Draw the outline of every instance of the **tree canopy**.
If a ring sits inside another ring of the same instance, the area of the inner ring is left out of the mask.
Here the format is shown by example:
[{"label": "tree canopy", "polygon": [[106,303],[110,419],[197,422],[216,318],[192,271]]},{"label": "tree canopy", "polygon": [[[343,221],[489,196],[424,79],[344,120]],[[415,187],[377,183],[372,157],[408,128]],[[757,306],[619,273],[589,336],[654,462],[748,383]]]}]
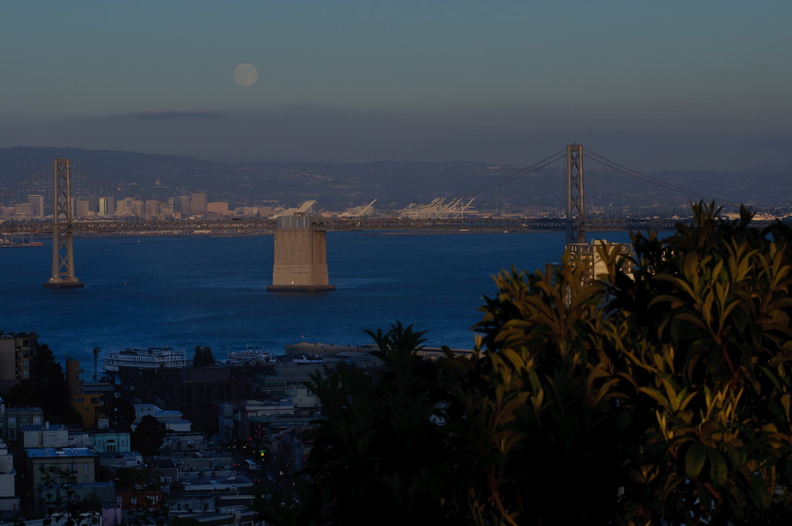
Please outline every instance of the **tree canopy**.
[{"label": "tree canopy", "polygon": [[30,367],[30,378],[20,382],[11,389],[8,396],[8,402],[13,405],[20,406],[34,406],[41,407],[47,420],[64,424],[77,423],[83,423],[80,415],[70,404],[68,387],[63,368],[60,363],[55,360],[54,354],[47,344],[40,344],[31,352]]},{"label": "tree canopy", "polygon": [[311,378],[311,386],[322,402],[325,414],[308,437],[312,444],[299,505],[259,502],[258,510],[275,524],[358,524],[375,516],[378,524],[430,523],[445,524],[654,524],[780,524],[792,519],[792,370],[792,229],[779,222],[763,228],[752,225],[752,214],[743,208],[739,220],[723,220],[714,205],[694,205],[694,225],[678,225],[674,233],[663,240],[656,233],[632,234],[631,274],[624,271],[623,256],[603,245],[598,249],[609,270],[597,282],[584,283],[583,270],[567,252],[561,266],[541,272],[503,271],[495,279],[497,293],[484,301],[481,320],[474,328],[480,337],[473,359],[451,355],[433,362],[418,357],[423,335],[397,323],[386,333],[373,333],[384,366],[380,375],[344,368]]},{"label": "tree canopy", "polygon": [[156,455],[161,450],[166,433],[166,425],[151,415],[144,415],[138,424],[132,432],[130,436],[132,448],[138,451],[145,457]]},{"label": "tree canopy", "polygon": [[210,348],[206,347],[196,346],[193,361],[193,367],[204,367],[211,366],[215,365],[216,361]]}]

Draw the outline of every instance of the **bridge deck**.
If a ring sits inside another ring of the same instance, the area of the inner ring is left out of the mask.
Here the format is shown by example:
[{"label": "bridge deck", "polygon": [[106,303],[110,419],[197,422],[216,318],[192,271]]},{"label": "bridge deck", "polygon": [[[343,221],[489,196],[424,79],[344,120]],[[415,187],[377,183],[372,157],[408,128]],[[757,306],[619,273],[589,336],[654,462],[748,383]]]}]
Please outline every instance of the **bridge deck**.
[{"label": "bridge deck", "polygon": [[[315,225],[328,231],[397,231],[401,230],[442,231],[562,231],[568,226],[564,218],[493,218],[434,219],[376,218],[348,219],[318,219],[313,220]],[[103,234],[128,235],[140,233],[149,234],[195,234],[250,235],[274,233],[276,220],[255,218],[230,219],[202,219],[159,221],[134,221],[112,220],[74,221],[70,230],[75,234]],[[690,219],[592,219],[574,223],[575,227],[591,231],[620,231],[673,230],[678,222],[691,223]],[[52,224],[42,222],[0,222],[0,234],[52,234]],[[765,226],[770,221],[755,221],[756,226]]]}]

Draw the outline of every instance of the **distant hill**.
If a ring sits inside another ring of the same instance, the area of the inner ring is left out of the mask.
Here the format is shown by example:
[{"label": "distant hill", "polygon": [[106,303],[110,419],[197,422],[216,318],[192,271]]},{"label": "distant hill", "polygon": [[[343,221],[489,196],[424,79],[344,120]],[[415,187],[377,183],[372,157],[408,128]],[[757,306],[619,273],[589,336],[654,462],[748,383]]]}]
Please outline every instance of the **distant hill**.
[{"label": "distant hill", "polygon": [[389,161],[360,163],[272,162],[223,163],[172,155],[155,155],[132,152],[55,148],[16,147],[0,150],[0,186],[10,188],[43,171],[51,179],[53,159],[64,156],[71,160],[72,172],[78,171],[116,186],[120,186],[127,195],[142,198],[159,198],[193,192],[207,192],[210,201],[227,200],[239,205],[259,203],[266,200],[275,200],[290,206],[309,199],[317,199],[319,208],[336,209],[360,205],[378,198],[378,207],[401,207],[413,202],[427,202],[436,197],[451,196],[471,190],[496,179],[498,175],[508,175],[509,167],[499,167],[480,162],[419,162]]},{"label": "distant hill", "polygon": [[[0,150],[0,199],[3,204],[33,191],[29,181],[37,177],[41,188],[51,186],[53,158],[69,157],[75,177],[90,179],[112,195],[161,200],[193,192],[206,192],[210,201],[229,201],[234,206],[259,204],[264,201],[276,201],[285,206],[292,206],[309,199],[316,199],[319,210],[339,210],[367,203],[376,198],[378,211],[390,211],[415,203],[427,203],[437,197],[451,198],[480,188],[515,173],[518,167],[471,161],[428,162],[388,161],[352,163],[315,162],[252,162],[226,163],[173,155],[155,155],[124,151],[91,150],[67,148],[15,147]],[[774,168],[751,172],[669,171],[647,174],[654,179],[718,201],[746,202],[762,208],[788,206],[788,196],[792,195],[792,171]],[[587,163],[585,177],[587,203],[594,207],[613,208],[656,206],[658,202],[673,201],[684,205],[696,196],[676,193],[655,185],[606,170],[593,163]],[[498,209],[515,212],[524,207],[541,208],[563,207],[564,189],[563,166],[558,166],[477,196],[474,204],[482,209]]]}]

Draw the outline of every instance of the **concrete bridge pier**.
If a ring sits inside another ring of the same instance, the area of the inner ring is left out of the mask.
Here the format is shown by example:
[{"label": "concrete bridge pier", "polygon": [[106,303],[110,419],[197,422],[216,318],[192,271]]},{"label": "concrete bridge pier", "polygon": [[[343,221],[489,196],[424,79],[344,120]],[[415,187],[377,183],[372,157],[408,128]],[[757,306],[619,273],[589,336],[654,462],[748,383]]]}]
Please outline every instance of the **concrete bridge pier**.
[{"label": "concrete bridge pier", "polygon": [[335,290],[335,286],[329,284],[328,269],[326,259],[326,238],[324,229],[313,228],[310,216],[298,215],[294,216],[284,216],[277,219],[274,241],[273,283],[265,289],[269,292],[326,292]]}]

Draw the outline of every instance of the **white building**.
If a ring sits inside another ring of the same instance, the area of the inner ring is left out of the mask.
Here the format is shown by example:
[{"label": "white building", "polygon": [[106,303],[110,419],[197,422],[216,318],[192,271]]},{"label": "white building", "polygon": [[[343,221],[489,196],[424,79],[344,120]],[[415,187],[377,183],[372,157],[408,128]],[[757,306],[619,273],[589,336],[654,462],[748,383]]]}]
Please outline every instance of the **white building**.
[{"label": "white building", "polygon": [[10,453],[9,455],[7,445],[0,441],[0,512],[11,511],[18,511],[20,508],[20,499],[15,494],[15,470],[13,464],[13,457]]}]

